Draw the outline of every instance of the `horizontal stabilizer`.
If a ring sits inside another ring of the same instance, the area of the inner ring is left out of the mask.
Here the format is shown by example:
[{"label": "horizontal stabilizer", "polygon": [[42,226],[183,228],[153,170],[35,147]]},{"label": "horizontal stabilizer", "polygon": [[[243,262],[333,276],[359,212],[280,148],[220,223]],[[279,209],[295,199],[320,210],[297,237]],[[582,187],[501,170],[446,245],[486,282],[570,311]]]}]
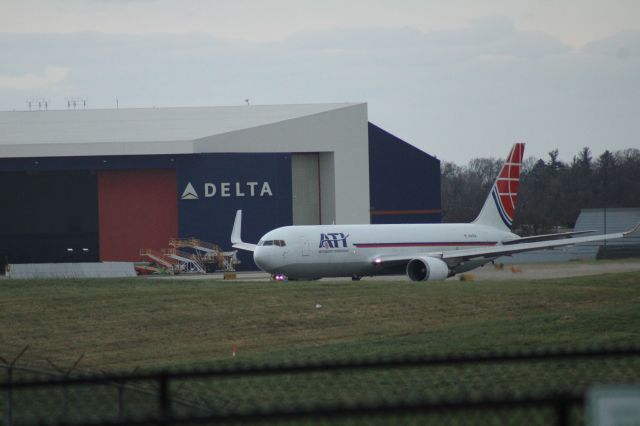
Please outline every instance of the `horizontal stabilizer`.
[{"label": "horizontal stabilizer", "polygon": [[242,243],[237,243],[232,246],[234,248],[243,250],[248,251],[255,251],[255,249],[256,245],[254,244],[247,243],[241,242]]}]

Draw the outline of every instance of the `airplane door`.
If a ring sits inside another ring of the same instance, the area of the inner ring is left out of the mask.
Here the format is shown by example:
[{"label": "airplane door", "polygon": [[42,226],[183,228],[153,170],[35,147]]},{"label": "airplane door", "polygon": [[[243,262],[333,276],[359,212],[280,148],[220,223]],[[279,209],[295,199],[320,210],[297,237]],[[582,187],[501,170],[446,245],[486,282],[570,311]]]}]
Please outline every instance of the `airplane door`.
[{"label": "airplane door", "polygon": [[300,237],[301,252],[302,256],[309,256],[310,252],[310,245],[309,240],[305,237]]}]

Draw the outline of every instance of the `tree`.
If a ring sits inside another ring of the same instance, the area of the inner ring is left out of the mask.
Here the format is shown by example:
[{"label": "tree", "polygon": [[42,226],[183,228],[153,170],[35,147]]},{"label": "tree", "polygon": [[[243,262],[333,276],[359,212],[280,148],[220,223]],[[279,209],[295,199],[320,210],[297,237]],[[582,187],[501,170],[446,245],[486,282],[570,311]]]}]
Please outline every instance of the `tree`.
[{"label": "tree", "polygon": [[[607,150],[594,161],[592,151],[585,146],[573,159],[570,165],[560,162],[558,149],[551,150],[547,161],[530,157],[524,161],[521,170],[520,187],[514,225],[520,234],[535,234],[554,231],[557,226],[573,227],[581,209],[592,207],[640,207],[640,149],[629,149],[612,153]],[[446,162],[442,170],[442,196],[443,222],[468,222],[476,217],[502,165],[502,161],[491,158],[472,159],[465,167]]]},{"label": "tree", "polygon": [[467,166],[461,167],[451,163],[445,163],[442,168],[441,175],[442,203],[442,220],[449,223],[468,222],[474,219],[478,214],[496,176],[502,166],[502,161],[492,158],[473,159]]},{"label": "tree", "polygon": [[616,180],[615,175],[616,161],[612,153],[608,149],[598,158],[596,171],[597,181],[596,186],[597,196],[596,194],[597,205],[601,207],[613,207],[618,203],[615,203],[615,198],[609,193],[614,187],[611,183]]},{"label": "tree", "polygon": [[566,195],[567,201],[566,206],[567,226],[572,228],[575,224],[575,220],[578,216],[581,208],[594,207],[595,193],[595,188],[594,167],[592,159],[591,151],[588,147],[584,147],[577,156],[574,156],[566,180]]}]

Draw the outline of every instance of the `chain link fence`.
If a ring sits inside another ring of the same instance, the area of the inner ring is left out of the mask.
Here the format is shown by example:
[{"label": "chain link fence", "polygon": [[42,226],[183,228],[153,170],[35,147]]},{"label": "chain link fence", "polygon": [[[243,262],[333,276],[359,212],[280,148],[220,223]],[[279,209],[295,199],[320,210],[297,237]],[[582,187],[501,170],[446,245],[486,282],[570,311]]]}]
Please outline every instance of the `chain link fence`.
[{"label": "chain link fence", "polygon": [[0,386],[0,421],[6,426],[39,424],[62,425],[125,424],[280,423],[417,424],[459,425],[584,424],[584,394],[594,385],[640,383],[640,347],[487,354],[413,357],[366,360],[326,361],[272,365],[249,365],[236,362],[200,370],[162,371],[125,374],[82,375],[64,374],[53,376],[46,372],[5,365],[4,378]]}]

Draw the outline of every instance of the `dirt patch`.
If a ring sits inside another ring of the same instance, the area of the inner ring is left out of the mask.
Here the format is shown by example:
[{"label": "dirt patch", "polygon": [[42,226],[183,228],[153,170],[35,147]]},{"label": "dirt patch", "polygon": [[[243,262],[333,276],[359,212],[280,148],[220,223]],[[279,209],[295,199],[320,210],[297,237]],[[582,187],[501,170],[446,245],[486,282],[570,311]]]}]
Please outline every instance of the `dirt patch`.
[{"label": "dirt patch", "polygon": [[470,272],[474,280],[508,280],[521,279],[525,280],[573,277],[613,273],[640,271],[640,259],[629,260],[631,261],[573,262],[534,264],[530,263],[524,264],[505,265],[500,269],[499,267],[489,264]]}]

